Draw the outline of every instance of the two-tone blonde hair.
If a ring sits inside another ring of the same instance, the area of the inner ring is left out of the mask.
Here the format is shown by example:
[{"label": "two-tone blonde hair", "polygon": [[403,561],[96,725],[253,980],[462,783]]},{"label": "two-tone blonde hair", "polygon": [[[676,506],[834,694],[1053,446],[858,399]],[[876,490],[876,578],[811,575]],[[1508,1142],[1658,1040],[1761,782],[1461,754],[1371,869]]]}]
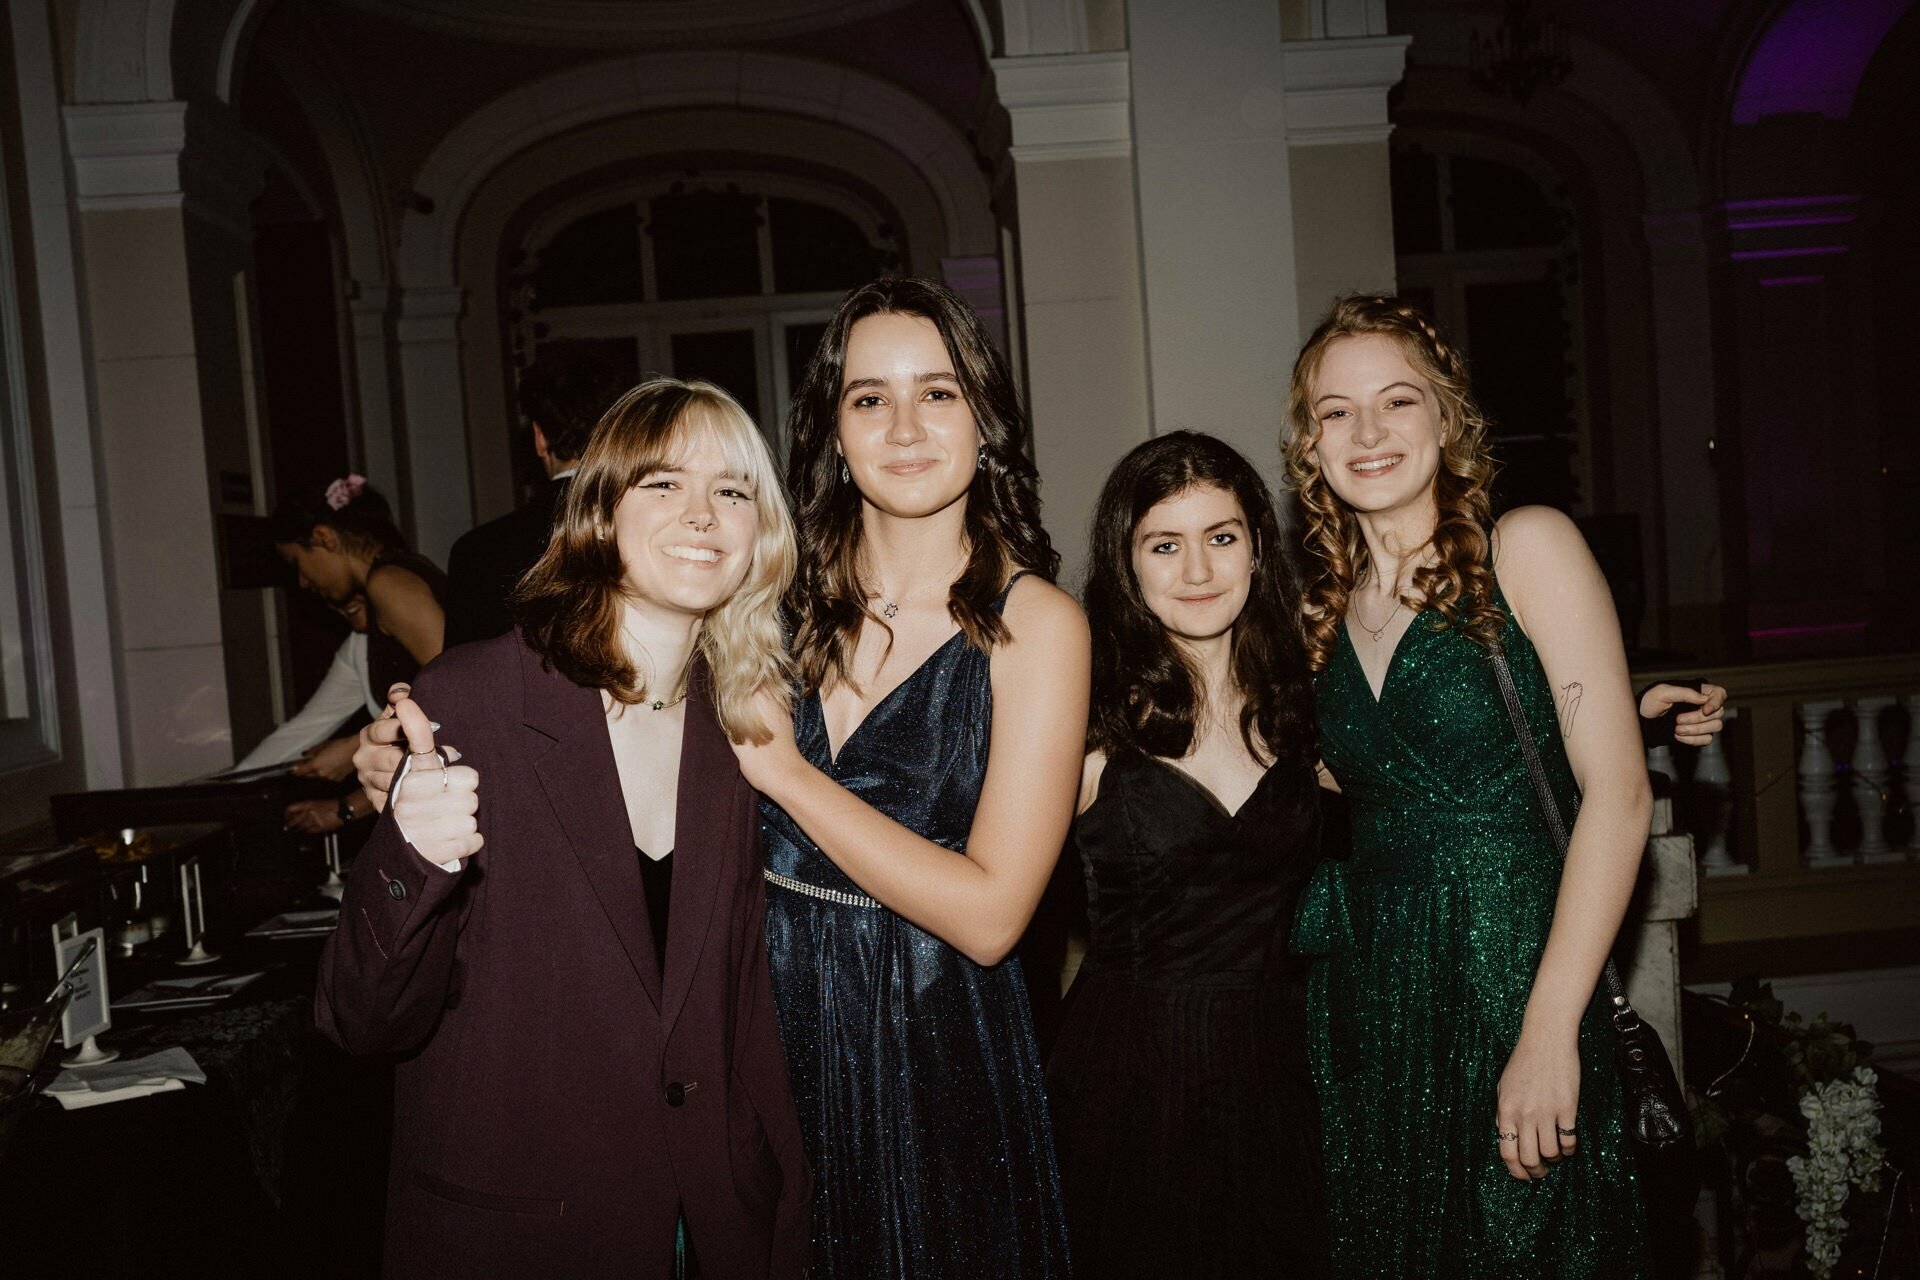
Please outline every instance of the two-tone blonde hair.
[{"label": "two-tone blonde hair", "polygon": [[1389,336],[1434,391],[1441,419],[1440,461],[1434,495],[1439,517],[1431,540],[1437,561],[1414,572],[1405,602],[1412,609],[1431,607],[1442,616],[1442,625],[1458,627],[1483,647],[1497,647],[1506,616],[1494,602],[1487,541],[1491,518],[1491,484],[1495,469],[1488,445],[1488,423],[1472,398],[1465,359],[1415,307],[1400,298],[1363,294],[1341,299],[1309,338],[1295,362],[1289,394],[1283,456],[1305,518],[1304,546],[1308,552],[1304,608],[1310,666],[1323,671],[1333,656],[1352,590],[1370,569],[1369,555],[1354,512],[1334,493],[1321,468],[1317,449],[1321,428],[1313,403],[1313,385],[1329,347],[1342,339],[1370,335]]},{"label": "two-tone blonde hair", "polygon": [[569,680],[605,691],[618,702],[633,705],[656,695],[629,657],[621,634],[627,577],[614,534],[614,513],[623,497],[650,474],[679,466],[690,446],[703,435],[717,444],[725,464],[752,492],[756,531],[749,566],[738,590],[703,617],[696,643],[721,726],[736,741],[765,741],[772,731],[757,695],[769,694],[778,714],[785,715],[790,704],[791,670],[780,623],[780,607],[798,564],[794,526],[766,440],[742,407],[722,389],[708,382],[657,378],[634,387],[608,408],[595,428],[561,506],[547,550],[520,582],[514,602],[528,645]]}]

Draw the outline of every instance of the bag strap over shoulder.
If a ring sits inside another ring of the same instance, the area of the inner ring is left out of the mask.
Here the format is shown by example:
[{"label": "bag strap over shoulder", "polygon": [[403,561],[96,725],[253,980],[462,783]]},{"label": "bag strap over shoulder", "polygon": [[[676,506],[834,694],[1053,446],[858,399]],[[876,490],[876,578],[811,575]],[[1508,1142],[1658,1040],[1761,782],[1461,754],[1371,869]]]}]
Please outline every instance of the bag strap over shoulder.
[{"label": "bag strap over shoulder", "polygon": [[[1507,658],[1503,651],[1495,650],[1490,658],[1505,707],[1522,751],[1534,789],[1556,847],[1564,862],[1570,843],[1570,828],[1553,793],[1531,728],[1527,721]],[[1623,1012],[1631,1013],[1624,985],[1610,956],[1602,972],[1602,982],[1616,1009],[1616,1021]]]}]

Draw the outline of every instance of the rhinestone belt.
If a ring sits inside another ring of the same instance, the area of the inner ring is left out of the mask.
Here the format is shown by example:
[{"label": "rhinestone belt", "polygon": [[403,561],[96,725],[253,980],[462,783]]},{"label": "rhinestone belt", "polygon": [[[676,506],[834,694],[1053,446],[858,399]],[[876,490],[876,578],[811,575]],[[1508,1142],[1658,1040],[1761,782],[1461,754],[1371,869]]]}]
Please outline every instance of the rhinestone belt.
[{"label": "rhinestone belt", "polygon": [[881,905],[876,900],[860,894],[820,887],[775,873],[769,869],[764,871],[765,878],[768,882],[785,889],[841,905],[876,908]]}]

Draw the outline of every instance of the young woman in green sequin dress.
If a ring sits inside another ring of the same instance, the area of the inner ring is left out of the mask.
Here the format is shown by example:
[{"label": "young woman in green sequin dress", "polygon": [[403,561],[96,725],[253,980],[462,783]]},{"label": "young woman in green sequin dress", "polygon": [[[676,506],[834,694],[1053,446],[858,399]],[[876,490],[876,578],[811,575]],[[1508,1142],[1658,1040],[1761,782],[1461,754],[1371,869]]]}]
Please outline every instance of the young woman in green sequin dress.
[{"label": "young woman in green sequin dress", "polygon": [[[1309,987],[1309,1045],[1322,1114],[1336,1275],[1359,1278],[1641,1277],[1647,1274],[1644,1219],[1622,1130],[1622,1097],[1597,980],[1633,888],[1652,806],[1622,642],[1605,580],[1571,520],[1551,508],[1521,508],[1490,525],[1486,424],[1470,398],[1463,360],[1426,320],[1398,299],[1359,297],[1342,301],[1304,347],[1293,373],[1286,458],[1306,516],[1307,630],[1325,769],[1352,805],[1352,859],[1322,864],[1303,900],[1294,946],[1319,957]],[[1583,797],[1564,867],[1543,819],[1486,655],[1498,644],[1506,653],[1561,803]],[[1682,731],[1699,734],[1711,708],[1682,716]]]}]

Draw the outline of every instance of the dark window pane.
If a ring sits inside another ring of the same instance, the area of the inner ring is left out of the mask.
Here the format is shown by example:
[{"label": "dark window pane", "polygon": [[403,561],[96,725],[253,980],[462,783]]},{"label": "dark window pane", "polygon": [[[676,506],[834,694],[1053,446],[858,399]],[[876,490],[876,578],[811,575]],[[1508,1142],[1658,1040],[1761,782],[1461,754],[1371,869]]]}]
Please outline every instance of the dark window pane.
[{"label": "dark window pane", "polygon": [[824,332],[827,327],[826,321],[789,325],[784,328],[784,337],[788,371],[787,378],[789,396],[795,394]]},{"label": "dark window pane", "polygon": [[644,300],[635,206],[623,205],[582,218],[559,231],[539,254],[533,280],[535,307],[543,307],[638,302]]},{"label": "dark window pane", "polygon": [[596,339],[552,339],[539,343],[536,355],[539,360],[565,363],[576,360],[588,365],[601,364],[618,373],[626,386],[631,387],[641,381],[637,341],[631,337]]},{"label": "dark window pane", "polygon": [[1569,233],[1566,218],[1548,199],[1531,176],[1513,166],[1457,155],[1450,159],[1455,249],[1468,250],[1547,246],[1559,245]]},{"label": "dark window pane", "polygon": [[755,197],[739,192],[701,192],[670,193],[653,198],[648,232],[653,236],[655,276],[659,300],[672,300],[759,295],[761,290],[757,229],[759,214]]},{"label": "dark window pane", "polygon": [[704,379],[715,383],[737,399],[756,423],[762,423],[758,392],[754,332],[749,330],[673,334],[670,341],[674,376],[683,379]]},{"label": "dark window pane", "polygon": [[780,198],[767,199],[777,292],[792,293],[850,289],[881,274],[885,263],[854,222],[837,211],[811,203]]},{"label": "dark window pane", "polygon": [[[1555,279],[1468,285],[1465,291],[1474,393],[1492,425],[1502,469],[1498,490],[1504,507],[1536,502],[1566,508],[1579,496],[1572,468],[1573,426],[1568,392],[1568,363],[1573,359],[1561,285]],[[1519,440],[1515,437],[1547,437],[1546,440]]]},{"label": "dark window pane", "polygon": [[1399,254],[1437,252],[1443,249],[1437,162],[1433,155],[1416,149],[1396,150],[1390,156],[1390,174],[1395,252]]}]

